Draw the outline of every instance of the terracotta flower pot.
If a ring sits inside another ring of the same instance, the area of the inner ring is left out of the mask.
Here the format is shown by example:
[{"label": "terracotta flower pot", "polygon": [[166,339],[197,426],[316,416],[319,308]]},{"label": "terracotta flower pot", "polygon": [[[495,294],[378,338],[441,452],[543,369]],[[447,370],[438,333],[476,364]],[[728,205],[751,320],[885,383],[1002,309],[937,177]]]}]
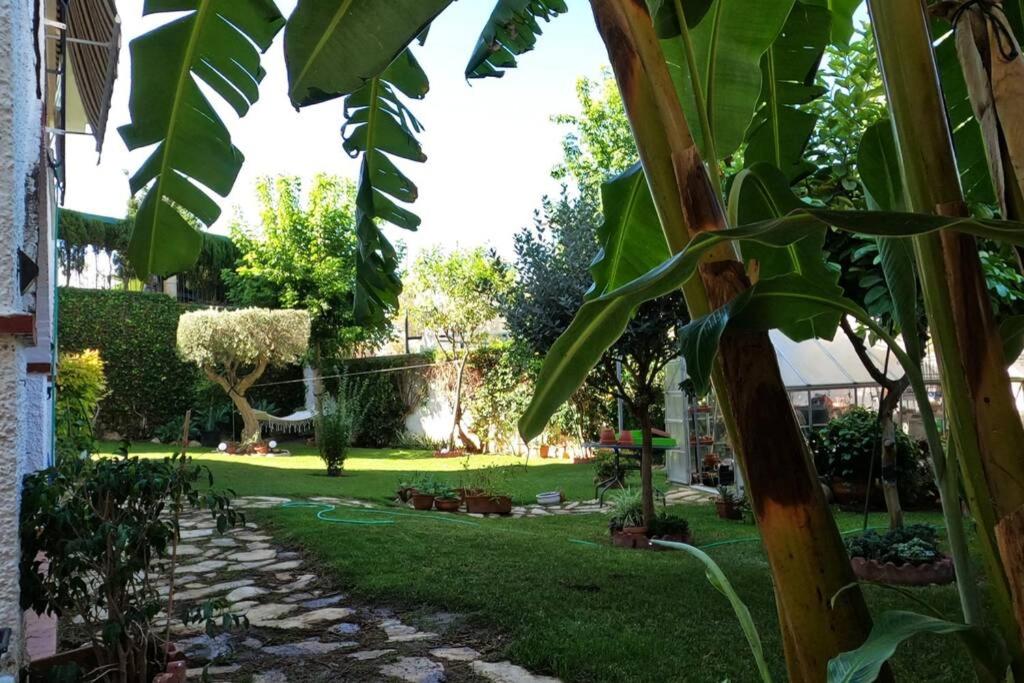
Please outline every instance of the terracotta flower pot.
[{"label": "terracotta flower pot", "polygon": [[411,494],[410,499],[414,509],[419,510],[432,510],[434,503],[434,495],[416,492]]},{"label": "terracotta flower pot", "polygon": [[264,455],[270,453],[270,448],[268,444],[260,442],[254,445],[253,449],[256,454]]},{"label": "terracotta flower pot", "polygon": [[617,440],[616,439],[616,435],[614,430],[610,428],[603,428],[600,430],[599,443],[604,444],[615,444]]},{"label": "terracotta flower pot", "polygon": [[539,448],[539,454],[542,459],[547,459],[549,456],[550,445],[541,445]]},{"label": "terracotta flower pot", "polygon": [[850,560],[855,576],[861,580],[892,585],[919,586],[951,583],[955,577],[954,567],[951,558],[943,556],[933,562],[920,565],[907,564],[897,565],[891,562],[881,563],[876,560],[869,560],[862,557],[855,557]]},{"label": "terracotta flower pot", "polygon": [[495,514],[506,515],[511,514],[512,506],[512,501],[510,497],[502,496],[472,495],[465,498],[467,508],[467,512],[478,514]]},{"label": "terracotta flower pot", "polygon": [[612,544],[617,547],[633,549],[645,549],[649,547],[649,541],[646,534],[647,530],[646,527],[625,527],[620,530],[614,530],[611,532],[612,540]]},{"label": "terracotta flower pot", "polygon": [[437,511],[446,512],[457,512],[461,504],[461,500],[457,498],[442,498],[434,497],[434,505]]},{"label": "terracotta flower pot", "polygon": [[742,520],[742,511],[732,502],[719,499],[715,501],[717,513],[719,518],[730,520]]}]

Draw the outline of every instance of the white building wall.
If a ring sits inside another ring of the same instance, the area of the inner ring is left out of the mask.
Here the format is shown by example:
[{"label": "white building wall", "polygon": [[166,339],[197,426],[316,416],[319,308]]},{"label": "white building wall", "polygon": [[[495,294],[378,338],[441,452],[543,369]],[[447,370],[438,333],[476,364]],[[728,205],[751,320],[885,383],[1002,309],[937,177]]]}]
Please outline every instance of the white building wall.
[{"label": "white building wall", "polygon": [[[52,217],[52,208],[47,205],[49,194],[35,192],[42,145],[42,94],[45,89],[41,23],[35,20],[42,13],[40,0],[7,0],[0,15],[0,112],[0,316],[11,317],[36,311],[36,286],[24,295],[20,293],[17,250],[22,247],[31,258],[42,256],[41,270],[47,270],[49,226],[43,231],[44,239],[39,241],[39,223]],[[30,460],[35,465],[46,458],[45,434],[49,424],[46,374],[29,378],[30,347],[34,345],[31,336],[18,337],[0,333],[0,628],[11,628],[13,637],[8,653],[0,659],[0,675],[17,671],[22,653],[22,615],[19,603],[19,553],[18,518],[22,477],[28,470]],[[42,306],[46,326],[50,319],[45,292]],[[28,438],[34,430],[33,442]]]}]

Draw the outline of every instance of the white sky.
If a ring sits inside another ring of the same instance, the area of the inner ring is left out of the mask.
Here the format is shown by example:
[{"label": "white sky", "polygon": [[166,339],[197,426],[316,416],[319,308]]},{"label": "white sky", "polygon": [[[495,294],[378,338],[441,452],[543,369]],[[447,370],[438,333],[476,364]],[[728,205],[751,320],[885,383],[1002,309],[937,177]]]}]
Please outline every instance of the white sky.
[{"label": "white sky", "polygon": [[[420,189],[420,199],[411,207],[424,221],[417,235],[390,226],[388,233],[393,240],[405,239],[411,254],[430,244],[470,246],[488,245],[510,255],[513,233],[530,222],[543,194],[558,190],[549,170],[561,159],[561,128],[549,121],[552,114],[578,111],[574,84],[580,75],[595,77],[607,59],[586,0],[569,0],[570,12],[548,24],[536,50],[519,58],[520,67],[497,79],[467,83],[463,76],[465,64],[496,0],[458,0],[433,24],[427,45],[416,52],[431,80],[432,90],[425,100],[410,105],[427,130],[420,136],[428,162],[402,166]],[[237,208],[255,220],[254,179],[264,175],[289,174],[307,178],[320,171],[356,178],[358,165],[342,151],[339,130],[342,120],[340,99],[295,112],[288,102],[281,33],[262,61],[268,73],[261,87],[261,99],[244,119],[238,119],[229,108],[217,106],[246,160],[232,194],[220,203],[224,211],[213,230],[225,233]],[[129,64],[128,41],[165,20],[160,17],[141,19],[142,0],[119,0],[124,37],[103,155],[97,167],[92,138],[68,135],[67,208],[110,216],[123,217],[129,194],[126,173],[139,167],[149,150],[128,153],[115,128],[128,121]],[[295,0],[277,0],[283,13],[290,14]]]}]

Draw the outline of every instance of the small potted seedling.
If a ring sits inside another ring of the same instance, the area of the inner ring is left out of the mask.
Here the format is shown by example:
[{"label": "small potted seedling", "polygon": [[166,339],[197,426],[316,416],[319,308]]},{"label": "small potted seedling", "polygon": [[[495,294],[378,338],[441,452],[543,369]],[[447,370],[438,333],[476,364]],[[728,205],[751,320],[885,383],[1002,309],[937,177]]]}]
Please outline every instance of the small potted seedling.
[{"label": "small potted seedling", "polygon": [[453,489],[445,485],[439,485],[434,492],[434,506],[436,510],[443,512],[457,512],[462,502],[458,493]]},{"label": "small potted seedling", "polygon": [[730,520],[742,520],[743,516],[743,510],[741,506],[741,496],[738,495],[734,487],[720,486],[718,489],[719,496],[715,499],[715,504],[719,518]]},{"label": "small potted seedling", "polygon": [[408,499],[411,503],[414,509],[426,511],[432,509],[434,504],[434,492],[437,485],[432,477],[419,477],[410,489]]}]

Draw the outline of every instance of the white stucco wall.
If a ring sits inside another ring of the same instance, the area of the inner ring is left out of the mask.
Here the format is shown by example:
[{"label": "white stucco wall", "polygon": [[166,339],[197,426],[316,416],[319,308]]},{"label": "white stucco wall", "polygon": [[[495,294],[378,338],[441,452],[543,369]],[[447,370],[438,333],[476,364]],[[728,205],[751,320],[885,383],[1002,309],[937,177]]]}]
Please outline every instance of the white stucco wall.
[{"label": "white stucco wall", "polygon": [[[32,257],[37,255],[37,214],[34,201],[36,168],[39,162],[42,130],[42,104],[37,94],[42,66],[37,60],[36,47],[41,44],[41,31],[34,31],[37,0],[7,0],[0,15],[0,115],[0,316],[29,312],[34,308],[34,291],[22,297],[18,282],[17,249],[22,246]],[[27,437],[31,421],[37,430],[43,428],[38,419],[46,406],[28,402],[29,393],[45,396],[45,378],[34,380],[36,389],[43,382],[44,391],[29,391],[26,369],[26,350],[31,341],[0,334],[0,627],[13,628],[13,639],[7,655],[0,660],[0,674],[16,672],[22,648],[18,579],[18,512],[20,504],[20,481],[27,468]]]}]

